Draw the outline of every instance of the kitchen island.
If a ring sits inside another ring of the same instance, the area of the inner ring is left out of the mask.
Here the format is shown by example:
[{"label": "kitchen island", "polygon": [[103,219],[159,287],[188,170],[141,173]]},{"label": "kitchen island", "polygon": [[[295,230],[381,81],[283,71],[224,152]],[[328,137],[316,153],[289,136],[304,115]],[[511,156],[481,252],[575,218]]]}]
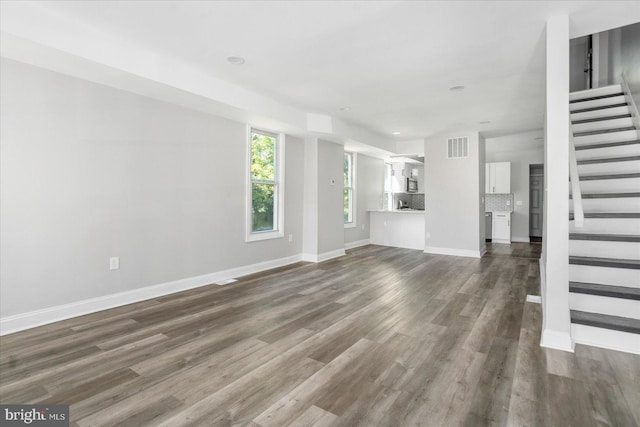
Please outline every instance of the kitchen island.
[{"label": "kitchen island", "polygon": [[405,248],[411,249],[424,250],[425,244],[425,210],[404,209],[396,210],[390,210],[376,209],[370,211],[370,240],[372,244]]}]

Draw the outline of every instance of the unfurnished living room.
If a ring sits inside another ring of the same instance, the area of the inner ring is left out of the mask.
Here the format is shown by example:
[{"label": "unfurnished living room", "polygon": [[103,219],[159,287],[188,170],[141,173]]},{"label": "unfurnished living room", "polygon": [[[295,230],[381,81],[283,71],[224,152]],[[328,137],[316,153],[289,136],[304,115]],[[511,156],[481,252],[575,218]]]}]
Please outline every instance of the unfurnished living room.
[{"label": "unfurnished living room", "polygon": [[0,426],[640,426],[640,1],[24,1],[0,0]]}]

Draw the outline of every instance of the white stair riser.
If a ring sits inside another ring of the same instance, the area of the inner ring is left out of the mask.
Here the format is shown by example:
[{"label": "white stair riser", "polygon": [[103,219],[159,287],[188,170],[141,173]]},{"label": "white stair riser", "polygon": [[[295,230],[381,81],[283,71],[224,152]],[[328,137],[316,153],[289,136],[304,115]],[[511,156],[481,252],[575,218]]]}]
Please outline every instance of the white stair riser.
[{"label": "white stair riser", "polygon": [[576,158],[578,161],[585,160],[607,158],[619,158],[635,156],[640,156],[640,143],[634,144],[617,146],[598,148],[583,150],[576,150]]},{"label": "white stair riser", "polygon": [[[627,212],[632,213],[636,213],[640,212],[640,197],[628,197],[624,198],[615,198],[593,199],[582,199],[584,212],[599,213],[611,212],[618,213],[622,213]],[[570,200],[570,212],[573,212],[573,200]]]},{"label": "white stair riser", "polygon": [[600,133],[595,135],[573,136],[573,142],[576,147],[584,147],[585,145],[602,144],[608,142],[613,142],[634,141],[638,139],[638,133],[634,130],[627,130],[623,131],[617,132]]},{"label": "white stair riser", "polygon": [[583,109],[593,108],[605,106],[626,103],[625,96],[621,95],[619,96],[611,97],[600,99],[593,100],[589,101],[584,101],[570,104],[570,111],[582,110]]},{"label": "white stair riser", "polygon": [[579,265],[569,264],[569,280],[577,282],[605,284],[609,285],[624,286],[636,288],[640,288],[640,270],[632,269],[614,268]]},{"label": "white stair riser", "polygon": [[625,332],[600,328],[584,325],[571,323],[571,337],[576,343],[588,345],[636,354],[640,354],[640,334],[636,334]]},{"label": "white stair riser", "polygon": [[632,160],[630,161],[621,161],[602,163],[586,164],[578,165],[578,172],[580,176],[591,175],[601,175],[629,173],[637,173],[640,169],[640,160]]},{"label": "white stair riser", "polygon": [[583,227],[577,228],[574,221],[570,221],[569,230],[570,233],[583,233],[606,234],[617,234],[640,235],[640,219],[630,218],[585,218]]},{"label": "white stair riser", "polygon": [[629,106],[621,106],[619,107],[614,107],[606,109],[597,110],[579,113],[575,113],[571,114],[571,120],[572,122],[576,121],[594,119],[598,118],[616,116],[621,115],[630,114]]},{"label": "white stair riser", "polygon": [[573,101],[588,98],[602,96],[617,94],[623,92],[622,88],[620,84],[611,85],[597,88],[578,91],[570,93],[570,101]]},{"label": "white stair riser", "polygon": [[631,127],[633,126],[632,118],[616,118],[618,119],[603,120],[572,125],[573,132],[575,133],[592,131],[601,130]]},{"label": "white stair riser", "polygon": [[569,305],[571,310],[602,314],[614,316],[631,318],[636,319],[640,319],[640,300],[632,300],[594,295],[575,293],[570,293],[569,298]]},{"label": "white stair riser", "polygon": [[603,258],[626,259],[631,259],[640,260],[640,242],[619,242],[605,241],[583,240],[569,240],[569,254],[573,256],[598,257]]},{"label": "white stair riser", "polygon": [[[580,188],[583,193],[602,193],[635,192],[640,190],[640,177],[638,178],[610,179],[580,181]],[[571,193],[571,185],[569,184],[570,195]]]}]

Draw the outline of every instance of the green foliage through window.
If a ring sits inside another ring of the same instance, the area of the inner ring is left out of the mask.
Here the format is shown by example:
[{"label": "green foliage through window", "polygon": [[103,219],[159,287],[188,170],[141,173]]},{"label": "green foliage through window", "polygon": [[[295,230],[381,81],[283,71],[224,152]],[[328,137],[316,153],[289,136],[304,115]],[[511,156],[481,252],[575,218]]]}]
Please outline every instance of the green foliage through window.
[{"label": "green foliage through window", "polygon": [[251,220],[252,232],[258,232],[273,231],[277,229],[277,188],[278,184],[276,179],[277,169],[277,158],[278,140],[277,136],[255,131],[251,131],[251,183],[252,187],[251,212],[252,216]]},{"label": "green foliage through window", "polygon": [[353,223],[353,154],[344,152],[344,163],[343,167],[344,171],[344,184],[343,207],[344,224]]}]

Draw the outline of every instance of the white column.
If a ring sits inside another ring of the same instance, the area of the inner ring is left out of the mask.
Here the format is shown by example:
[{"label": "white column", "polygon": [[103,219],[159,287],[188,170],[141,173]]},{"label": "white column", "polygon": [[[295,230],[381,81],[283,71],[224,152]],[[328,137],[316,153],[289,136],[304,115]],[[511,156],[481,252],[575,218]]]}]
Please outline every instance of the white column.
[{"label": "white column", "polygon": [[574,344],[570,332],[569,293],[568,235],[569,221],[568,167],[569,155],[569,20],[567,15],[553,16],[547,20],[546,35],[546,70],[545,179],[543,254],[541,266],[543,317],[543,326],[541,346],[569,351],[573,351]]}]

